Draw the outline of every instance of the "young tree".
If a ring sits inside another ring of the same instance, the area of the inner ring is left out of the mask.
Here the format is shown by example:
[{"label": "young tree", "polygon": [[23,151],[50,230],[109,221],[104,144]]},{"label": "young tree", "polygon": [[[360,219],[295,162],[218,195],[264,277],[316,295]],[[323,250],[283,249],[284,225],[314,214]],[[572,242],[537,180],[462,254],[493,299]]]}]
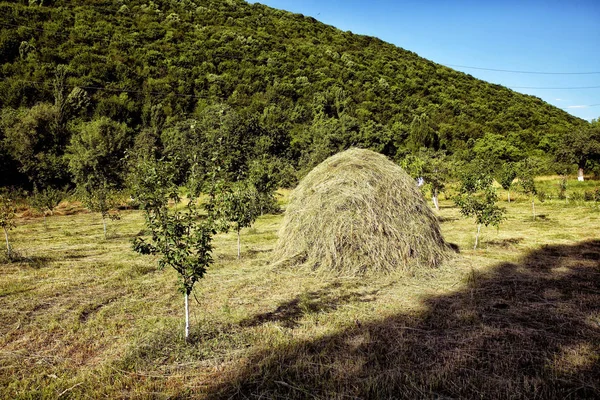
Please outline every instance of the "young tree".
[{"label": "young tree", "polygon": [[535,203],[535,198],[538,193],[537,188],[535,182],[535,177],[539,170],[539,166],[536,160],[528,158],[519,163],[517,176],[519,184],[520,190],[525,194],[529,196],[531,201],[532,206],[532,210],[533,220],[537,219],[536,218]]},{"label": "young tree", "polygon": [[81,125],[78,133],[74,135],[68,148],[69,169],[77,186],[77,190],[87,208],[94,212],[99,212],[102,216],[104,231],[104,236],[106,239],[106,218],[111,216],[109,211],[113,209],[116,203],[116,193],[123,183],[125,150],[128,146],[129,138],[125,124],[116,122],[106,117]]},{"label": "young tree", "polygon": [[476,164],[463,173],[461,177],[461,184],[459,189],[459,193],[454,200],[461,212],[465,217],[474,217],[477,227],[477,231],[475,239],[474,249],[477,248],[481,227],[490,225],[498,227],[501,222],[504,218],[505,209],[497,206],[496,203],[498,199],[493,183],[493,179],[482,167]]},{"label": "young tree", "polygon": [[516,171],[514,163],[510,162],[504,162],[497,172],[496,175],[496,179],[503,189],[507,191],[507,200],[510,204],[511,199],[510,198],[510,191],[513,185],[513,182],[517,176],[517,171]]},{"label": "young tree", "polygon": [[285,165],[282,161],[274,158],[269,159],[265,156],[251,161],[250,163],[247,181],[255,188],[258,196],[260,216],[265,213],[274,212],[278,210],[277,202],[275,196],[275,192],[278,188],[278,184],[283,180],[281,175],[284,174]]},{"label": "young tree", "polygon": [[225,232],[231,227],[237,231],[237,254],[238,260],[241,256],[241,242],[240,235],[241,229],[252,225],[260,214],[260,196],[254,186],[245,181],[240,181],[230,185],[223,190],[216,194],[215,203],[215,211],[218,218],[224,222],[223,227]]},{"label": "young tree", "polygon": [[14,206],[13,201],[9,195],[3,191],[0,194],[0,225],[4,230],[6,246],[7,256],[9,260],[12,259],[12,251],[11,246],[9,240],[8,231],[15,227],[15,223],[14,221],[16,210]]},{"label": "young tree", "polygon": [[440,151],[436,152],[430,149],[423,148],[417,153],[408,154],[400,164],[413,178],[422,178],[425,185],[430,191],[434,207],[439,211],[439,204],[438,197],[440,192],[444,190],[446,181],[449,173],[448,162],[444,152]]},{"label": "young tree", "polygon": [[66,196],[66,191],[64,190],[57,189],[51,186],[49,186],[41,190],[38,190],[37,186],[34,186],[33,194],[30,200],[30,205],[34,208],[43,213],[44,225],[47,229],[46,220],[46,215],[48,211],[52,216],[54,210]]},{"label": "young tree", "polygon": [[153,160],[148,159],[140,161],[133,172],[131,179],[131,187],[136,200],[144,211],[146,226],[151,232],[150,240],[138,237],[133,240],[133,249],[142,254],[151,254],[159,256],[159,268],[170,266],[176,270],[180,278],[180,288],[184,295],[185,319],[185,339],[189,339],[189,297],[196,282],[202,278],[213,261],[212,256],[212,239],[215,232],[214,224],[210,212],[208,217],[201,215],[201,207],[196,197],[191,197],[183,209],[169,209],[168,204],[169,200],[174,201],[176,205],[181,202],[177,187],[174,181],[175,171],[174,164],[166,160]]}]

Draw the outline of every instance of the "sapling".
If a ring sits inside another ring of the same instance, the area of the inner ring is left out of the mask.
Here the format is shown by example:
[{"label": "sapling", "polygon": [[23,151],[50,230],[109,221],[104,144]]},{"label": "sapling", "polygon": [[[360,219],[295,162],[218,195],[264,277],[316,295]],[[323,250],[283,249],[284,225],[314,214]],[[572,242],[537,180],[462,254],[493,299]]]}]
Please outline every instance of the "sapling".
[{"label": "sapling", "polygon": [[529,196],[531,201],[532,209],[533,220],[536,221],[535,198],[538,193],[534,178],[539,168],[536,162],[532,158],[527,158],[520,163],[517,176],[518,177],[520,190],[525,194]]},{"label": "sapling", "polygon": [[501,185],[503,189],[507,191],[507,200],[509,204],[511,202],[510,191],[513,185],[513,182],[517,176],[517,172],[513,163],[509,162],[505,162],[500,168],[497,172],[496,176],[497,182]]},{"label": "sapling", "polygon": [[216,204],[215,211],[219,219],[225,222],[222,226],[226,232],[230,226],[237,231],[237,254],[238,260],[241,256],[241,241],[240,237],[241,229],[252,225],[260,214],[261,199],[257,191],[254,186],[244,181],[240,181],[230,185],[223,190],[216,194]]},{"label": "sapling", "polygon": [[31,206],[38,210],[43,214],[44,222],[44,227],[47,228],[46,218],[47,214],[53,215],[54,210],[60,203],[64,198],[67,192],[64,190],[57,189],[51,186],[46,187],[42,190],[38,190],[37,186],[35,186],[30,202]]},{"label": "sapling", "polygon": [[195,195],[190,197],[184,207],[168,209],[169,200],[174,201],[176,205],[182,202],[178,189],[174,182],[175,171],[172,163],[165,160],[154,161],[144,160],[137,165],[131,179],[133,192],[136,200],[144,211],[146,226],[151,231],[151,236],[149,240],[139,237],[135,238],[133,244],[134,250],[142,254],[151,254],[159,256],[159,268],[170,266],[178,272],[180,279],[180,288],[184,295],[185,313],[185,339],[189,339],[189,297],[196,282],[203,277],[212,262],[212,240],[215,230],[211,216],[205,217],[201,212],[201,207]]},{"label": "sapling", "polygon": [[11,246],[9,240],[8,231],[15,227],[14,218],[15,220],[16,210],[13,201],[7,193],[0,192],[0,225],[4,230],[6,245],[7,256],[10,261],[12,258],[12,253]]},{"label": "sapling", "polygon": [[441,151],[435,152],[429,149],[420,149],[418,153],[409,154],[402,160],[400,164],[404,170],[408,172],[413,178],[417,179],[418,186],[422,186],[430,191],[433,204],[437,211],[439,209],[439,202],[438,198],[440,193],[444,190],[446,181],[449,173],[448,161],[446,158],[445,153]]},{"label": "sapling", "polygon": [[106,226],[106,218],[118,219],[118,215],[108,212],[115,207],[117,191],[122,187],[125,150],[128,146],[130,138],[127,126],[123,123],[119,123],[106,117],[102,117],[91,122],[78,125],[76,132],[72,137],[68,147],[66,157],[69,163],[69,170],[77,187],[77,191],[85,206],[91,211],[100,213],[102,217],[105,238],[107,237]]},{"label": "sapling", "polygon": [[460,208],[460,212],[466,217],[474,217],[477,227],[477,231],[475,239],[474,250],[477,248],[481,227],[490,225],[498,227],[501,222],[504,218],[505,209],[497,206],[496,203],[498,199],[491,176],[483,171],[473,170],[462,175],[460,190],[454,201]]},{"label": "sapling", "polygon": [[117,197],[118,194],[106,181],[94,186],[80,186],[77,191],[85,207],[90,211],[100,213],[102,218],[104,239],[107,239],[107,219],[117,220],[121,217],[116,213],[111,211],[115,210],[118,202]]}]

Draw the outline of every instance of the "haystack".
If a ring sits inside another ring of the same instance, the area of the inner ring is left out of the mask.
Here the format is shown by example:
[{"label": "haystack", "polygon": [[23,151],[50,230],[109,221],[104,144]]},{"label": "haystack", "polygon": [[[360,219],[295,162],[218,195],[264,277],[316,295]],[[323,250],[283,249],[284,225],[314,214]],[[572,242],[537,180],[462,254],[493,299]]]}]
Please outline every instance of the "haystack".
[{"label": "haystack", "polygon": [[382,155],[369,150],[350,149],[327,159],[312,170],[292,192],[274,254],[276,260],[345,274],[358,275],[370,272],[389,272],[393,270],[436,266],[447,254],[448,247],[441,234],[437,219],[426,203],[415,182],[405,171]]}]

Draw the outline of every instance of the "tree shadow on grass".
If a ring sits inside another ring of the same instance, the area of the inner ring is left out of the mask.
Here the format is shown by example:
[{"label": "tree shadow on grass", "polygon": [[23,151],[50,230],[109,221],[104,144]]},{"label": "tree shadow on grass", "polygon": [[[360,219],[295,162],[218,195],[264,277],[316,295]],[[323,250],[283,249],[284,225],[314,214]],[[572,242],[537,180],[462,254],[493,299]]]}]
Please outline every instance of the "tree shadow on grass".
[{"label": "tree shadow on grass", "polygon": [[[503,263],[484,276],[473,273],[466,288],[451,294],[430,298],[426,303],[427,311],[417,316],[400,314],[389,318],[354,324],[341,332],[316,339],[282,345],[252,354],[242,362],[223,372],[207,394],[211,398],[445,398],[532,399],[600,398],[600,241],[590,241],[571,246],[546,246],[529,254],[519,264]],[[277,318],[275,313],[263,319]],[[297,306],[292,302],[287,306],[293,309]]]},{"label": "tree shadow on grass", "polygon": [[373,301],[375,296],[380,289],[367,292],[351,292],[340,295],[331,292],[341,285],[337,284],[331,284],[320,290],[306,292],[289,301],[280,304],[275,310],[268,312],[259,314],[252,317],[241,322],[240,325],[246,327],[251,327],[260,325],[269,322],[276,322],[287,328],[296,328],[300,319],[306,314],[331,311],[337,309],[340,304],[344,304],[352,302],[366,302]]}]

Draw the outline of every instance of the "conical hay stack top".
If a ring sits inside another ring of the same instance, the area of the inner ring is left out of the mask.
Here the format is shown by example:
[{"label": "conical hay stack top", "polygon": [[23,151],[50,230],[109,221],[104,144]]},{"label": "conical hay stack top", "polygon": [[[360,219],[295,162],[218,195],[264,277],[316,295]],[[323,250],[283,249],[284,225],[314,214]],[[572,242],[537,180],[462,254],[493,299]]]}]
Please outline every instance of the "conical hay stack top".
[{"label": "conical hay stack top", "polygon": [[426,203],[415,182],[405,171],[382,155],[369,150],[350,149],[329,158],[313,169],[292,192],[274,254],[276,261],[287,261],[299,265],[357,275],[373,271],[385,271],[425,266],[436,266],[447,254],[448,246],[442,237],[437,219]]}]

